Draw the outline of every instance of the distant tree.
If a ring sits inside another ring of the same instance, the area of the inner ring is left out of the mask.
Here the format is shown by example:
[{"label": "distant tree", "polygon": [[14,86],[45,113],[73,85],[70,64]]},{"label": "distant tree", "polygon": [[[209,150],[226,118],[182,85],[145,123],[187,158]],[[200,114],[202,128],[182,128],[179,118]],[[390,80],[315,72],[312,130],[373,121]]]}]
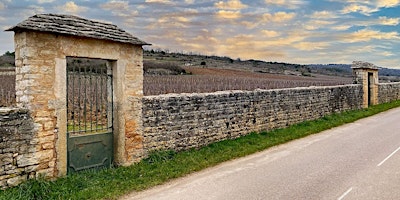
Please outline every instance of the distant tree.
[{"label": "distant tree", "polygon": [[11,52],[7,51],[8,52],[4,52],[6,53],[2,55],[6,56],[15,56],[15,52]]},{"label": "distant tree", "polygon": [[204,62],[203,60],[200,65],[203,66],[207,65],[206,64],[205,60]]}]

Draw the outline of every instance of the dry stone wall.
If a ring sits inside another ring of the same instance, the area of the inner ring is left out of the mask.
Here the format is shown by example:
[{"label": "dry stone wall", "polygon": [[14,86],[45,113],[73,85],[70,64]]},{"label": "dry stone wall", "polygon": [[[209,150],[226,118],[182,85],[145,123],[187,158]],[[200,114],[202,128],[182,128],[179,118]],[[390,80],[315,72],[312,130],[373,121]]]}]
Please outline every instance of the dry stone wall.
[{"label": "dry stone wall", "polygon": [[378,94],[379,104],[393,101],[398,100],[400,99],[400,82],[395,82],[397,83],[382,83],[378,84]]},{"label": "dry stone wall", "polygon": [[36,171],[41,168],[39,161],[36,154],[39,141],[35,137],[33,121],[26,109],[20,109],[0,108],[0,188],[4,188],[16,185],[23,181],[36,176]]},{"label": "dry stone wall", "polygon": [[236,138],[249,133],[269,130],[286,127],[299,122],[316,119],[328,114],[362,108],[363,91],[361,85],[346,85],[344,86],[316,87],[269,90],[241,91],[228,91],[212,93],[194,94],[174,94],[155,96],[148,96],[143,98],[143,125],[144,147],[145,151],[164,150],[168,149],[181,150],[200,147],[221,140]]}]

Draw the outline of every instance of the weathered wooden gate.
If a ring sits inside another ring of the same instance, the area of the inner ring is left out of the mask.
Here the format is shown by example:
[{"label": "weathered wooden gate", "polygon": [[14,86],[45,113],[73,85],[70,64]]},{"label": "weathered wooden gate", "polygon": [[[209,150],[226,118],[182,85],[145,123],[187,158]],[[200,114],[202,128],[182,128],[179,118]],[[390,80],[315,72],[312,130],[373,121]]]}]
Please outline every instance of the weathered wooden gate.
[{"label": "weathered wooden gate", "polygon": [[68,151],[67,156],[67,166],[68,173],[89,169],[95,169],[109,167],[113,164],[113,108],[112,71],[107,61],[101,60],[70,58],[67,59],[67,147]]}]

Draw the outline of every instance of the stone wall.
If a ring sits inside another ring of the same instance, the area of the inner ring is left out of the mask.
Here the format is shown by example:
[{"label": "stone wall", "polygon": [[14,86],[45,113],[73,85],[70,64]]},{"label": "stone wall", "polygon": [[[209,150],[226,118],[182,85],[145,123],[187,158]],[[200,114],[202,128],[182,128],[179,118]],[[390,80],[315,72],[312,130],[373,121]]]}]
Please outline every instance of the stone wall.
[{"label": "stone wall", "polygon": [[379,104],[393,101],[398,100],[400,99],[400,82],[395,82],[397,83],[382,83],[378,84],[378,94]]},{"label": "stone wall", "polygon": [[344,86],[318,87],[266,90],[244,91],[228,91],[212,93],[194,94],[172,94],[156,96],[147,96],[143,98],[143,125],[144,147],[145,151],[162,150],[168,149],[181,150],[200,147],[220,140],[236,138],[245,134],[284,127],[307,120],[313,120],[332,113],[362,108],[363,90],[362,85],[346,85]]},{"label": "stone wall", "polygon": [[[46,163],[39,163],[37,157],[40,156],[36,151],[44,146],[45,149],[46,145],[41,146],[40,143],[35,134],[33,122],[27,110],[23,109],[0,108],[0,188],[4,188],[16,185],[25,180],[36,177],[38,171],[44,168]],[[52,154],[54,152],[48,152]]]}]

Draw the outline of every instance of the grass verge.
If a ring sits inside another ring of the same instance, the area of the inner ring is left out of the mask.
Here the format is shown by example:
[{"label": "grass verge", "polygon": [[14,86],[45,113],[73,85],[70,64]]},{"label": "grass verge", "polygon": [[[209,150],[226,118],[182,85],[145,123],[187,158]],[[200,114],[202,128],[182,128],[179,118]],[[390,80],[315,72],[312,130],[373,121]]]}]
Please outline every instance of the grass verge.
[{"label": "grass verge", "polygon": [[181,177],[187,174],[236,158],[248,155],[291,140],[300,138],[313,134],[366,117],[400,106],[400,101],[394,101],[394,102],[373,106],[367,109],[352,111],[326,116],[320,119],[305,122],[288,127],[258,134],[252,133],[246,136],[233,140],[228,140],[211,144],[198,150],[190,150],[177,153],[173,151],[164,151],[151,154],[148,158],[143,160],[139,163],[132,166],[107,169],[95,172],[89,171],[60,178],[55,181],[37,180],[31,180],[16,187],[5,190],[0,192],[0,199],[111,199],[115,199],[122,195],[132,191],[140,191],[165,182],[174,178]]}]

